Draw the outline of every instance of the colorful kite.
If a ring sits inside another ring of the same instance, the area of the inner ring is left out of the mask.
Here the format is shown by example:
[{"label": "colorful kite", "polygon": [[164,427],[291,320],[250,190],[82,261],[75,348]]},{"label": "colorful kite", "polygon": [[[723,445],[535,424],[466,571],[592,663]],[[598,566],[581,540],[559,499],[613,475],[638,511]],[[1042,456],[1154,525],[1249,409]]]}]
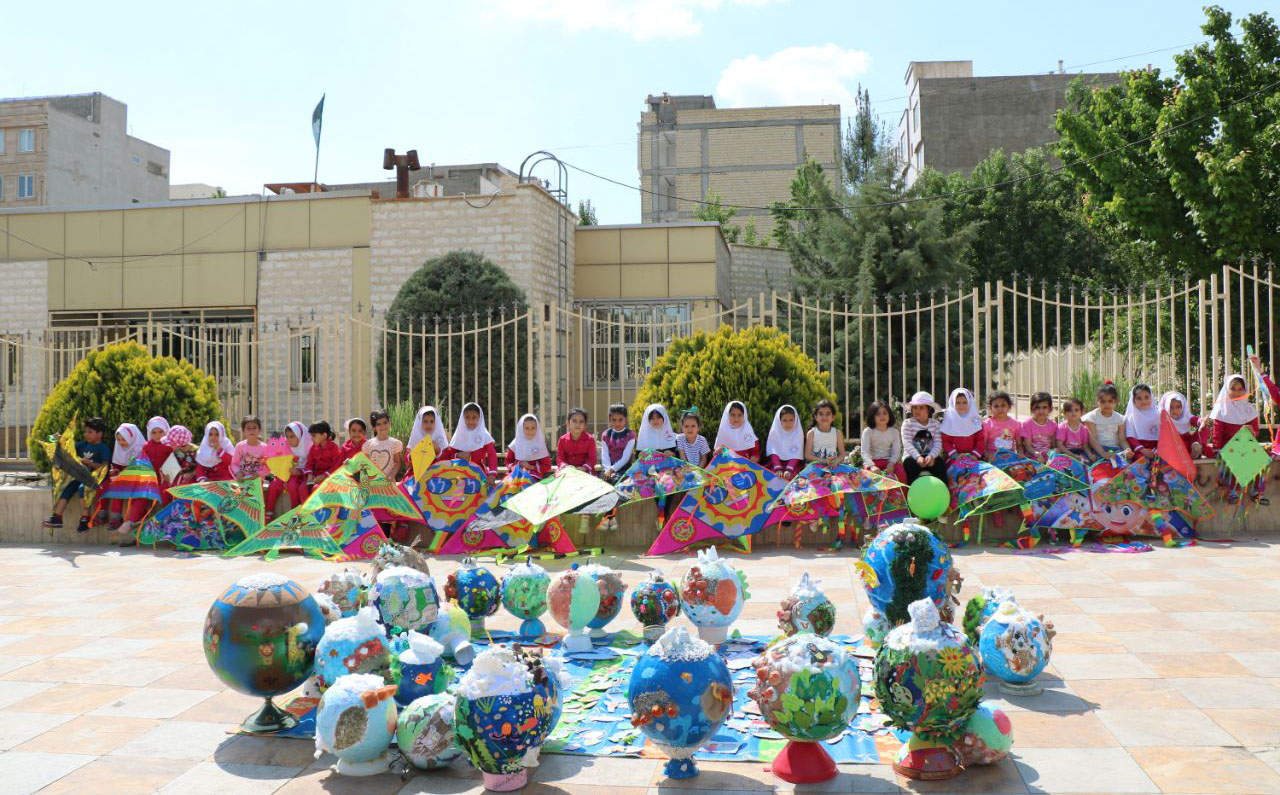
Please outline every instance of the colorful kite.
[{"label": "colorful kite", "polygon": [[272,437],[266,444],[267,450],[262,457],[272,475],[283,482],[289,481],[296,459],[288,445],[287,441],[282,437]]},{"label": "colorful kite", "polygon": [[176,499],[190,500],[210,507],[223,525],[223,535],[226,536],[226,522],[234,525],[246,537],[250,537],[263,528],[265,515],[264,500],[261,478],[250,478],[245,480],[209,481],[173,487],[168,492]]},{"label": "colorful kite", "polygon": [[503,502],[537,483],[535,476],[523,467],[517,464],[503,481],[494,488],[473,519],[456,532],[448,536],[436,536],[442,542],[432,551],[441,554],[474,554],[488,550],[499,550],[505,553],[514,553],[526,550],[532,546],[550,546],[557,554],[575,554],[577,550],[558,519],[553,519],[540,528],[516,512],[502,506]]},{"label": "colorful kite", "polygon": [[700,487],[711,477],[708,471],[681,458],[658,451],[650,450],[641,452],[634,463],[628,468],[617,484],[617,491],[629,502],[655,498],[663,498],[668,495],[692,490]]},{"label": "colorful kite", "polygon": [[556,474],[524,489],[518,494],[505,500],[502,506],[525,518],[535,526],[543,524],[562,514],[585,512],[589,508],[595,513],[599,507],[607,505],[615,499],[614,488],[604,481],[572,467],[566,467]]},{"label": "colorful kite", "polygon": [[436,459],[438,453],[429,435],[425,435],[409,452],[410,463],[416,478],[420,481],[425,477],[427,472]]},{"label": "colorful kite", "polygon": [[769,507],[784,491],[786,482],[755,462],[748,460],[725,448],[721,448],[706,468],[712,479],[700,489],[687,494],[667,522],[647,554],[657,555],[670,553],[702,539],[729,540],[757,533],[765,527],[770,517]]},{"label": "colorful kite", "polygon": [[439,533],[454,533],[469,521],[486,500],[490,490],[487,474],[474,464],[464,460],[448,459],[434,461],[425,471],[405,480],[402,485],[421,511],[421,520],[430,529]]},{"label": "colorful kite", "polygon": [[359,453],[346,461],[315,488],[304,504],[312,512],[325,507],[345,509],[355,515],[366,510],[381,510],[391,515],[411,521],[425,523],[426,519],[398,484],[386,477],[378,467],[363,453]]},{"label": "colorful kite", "polygon": [[213,510],[196,511],[193,501],[185,499],[175,499],[148,518],[139,530],[137,538],[139,544],[155,547],[161,542],[166,542],[178,549],[190,551],[221,550],[226,548],[221,526]]},{"label": "colorful kite", "polygon": [[1029,502],[1048,499],[1068,493],[1087,491],[1089,487],[1086,482],[1073,476],[1069,471],[1070,465],[1056,467],[1042,464],[1019,455],[1009,450],[1002,449],[997,451],[993,464],[1022,486],[1023,498]]},{"label": "colorful kite", "polygon": [[79,482],[84,488],[82,501],[87,515],[103,479],[110,468],[104,465],[92,470],[81,462],[75,443],[76,419],[74,415],[67,427],[60,436],[41,443],[52,464],[53,490],[53,498],[56,502],[67,485],[73,481]]},{"label": "colorful kite", "polygon": [[108,500],[123,500],[126,504],[123,512],[127,515],[132,507],[133,500],[143,500],[151,503],[148,512],[162,500],[157,474],[148,459],[138,456],[112,477],[97,498],[90,522],[91,526]]},{"label": "colorful kite", "polygon": [[964,520],[970,517],[1019,507],[1024,500],[1022,486],[999,468],[971,454],[962,454],[953,459],[946,469],[959,519]]},{"label": "colorful kite", "polygon": [[1190,481],[1160,459],[1140,457],[1101,486],[1094,497],[1115,511],[1135,506],[1147,512],[1151,530],[1161,536],[1167,545],[1174,546],[1181,542],[1194,543],[1194,524],[1213,515],[1213,509],[1194,487]]},{"label": "colorful kite", "polygon": [[1247,488],[1261,483],[1263,475],[1271,464],[1271,457],[1257,441],[1248,425],[1242,427],[1219,452],[1219,458],[1224,469],[1236,482]]},{"label": "colorful kite", "polygon": [[343,550],[334,540],[325,524],[317,520],[305,504],[292,509],[224,553],[225,558],[266,551],[265,560],[270,561],[276,559],[281,549],[298,549],[308,555],[316,557],[334,557],[343,555]]}]

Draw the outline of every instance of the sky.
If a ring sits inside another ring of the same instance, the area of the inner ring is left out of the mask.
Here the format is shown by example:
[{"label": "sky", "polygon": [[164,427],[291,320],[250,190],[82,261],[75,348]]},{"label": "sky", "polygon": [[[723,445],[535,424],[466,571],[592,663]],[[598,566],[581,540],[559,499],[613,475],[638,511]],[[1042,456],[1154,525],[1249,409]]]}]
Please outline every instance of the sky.
[{"label": "sky", "polygon": [[[310,181],[316,152],[311,135],[311,110],[327,94],[319,163],[321,182],[379,181],[383,148],[417,149],[422,163],[498,162],[514,170],[534,151],[549,150],[568,163],[636,186],[636,126],[648,94],[714,94],[718,107],[837,103],[848,116],[858,85],[869,89],[875,112],[895,129],[905,105],[903,77],[910,60],[973,60],[976,75],[1048,73],[1062,60],[1068,71],[1104,71],[1153,65],[1168,70],[1175,54],[1201,38],[1202,3],[1173,0],[1042,2],[865,2],[861,0],[515,0],[314,2],[221,0],[217,3],[75,2],[14,3],[4,13],[6,64],[0,71],[0,97],[102,92],[128,103],[130,133],[171,150],[171,183],[200,182],[222,186],[231,194],[260,192],[265,182]],[[640,221],[639,193],[569,170],[569,200],[590,199],[604,224]],[[1220,2],[1236,16],[1268,8],[1270,2]],[[537,175],[555,177],[545,164]]]}]

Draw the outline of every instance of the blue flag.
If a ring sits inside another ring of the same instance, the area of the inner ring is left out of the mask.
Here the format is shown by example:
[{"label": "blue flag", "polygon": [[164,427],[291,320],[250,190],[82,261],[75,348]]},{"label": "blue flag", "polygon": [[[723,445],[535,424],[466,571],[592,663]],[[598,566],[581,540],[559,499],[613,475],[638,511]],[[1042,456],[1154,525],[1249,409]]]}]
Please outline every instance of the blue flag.
[{"label": "blue flag", "polygon": [[321,135],[323,111],[324,107],[325,96],[322,94],[322,98],[316,106],[313,112],[312,119],[312,124],[313,136],[317,147],[318,147]]}]

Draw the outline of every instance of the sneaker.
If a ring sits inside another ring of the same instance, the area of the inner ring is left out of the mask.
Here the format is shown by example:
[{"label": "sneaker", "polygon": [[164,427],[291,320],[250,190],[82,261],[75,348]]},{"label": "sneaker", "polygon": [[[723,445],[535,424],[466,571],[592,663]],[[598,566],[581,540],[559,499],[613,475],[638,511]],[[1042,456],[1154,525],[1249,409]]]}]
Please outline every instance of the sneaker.
[{"label": "sneaker", "polygon": [[79,521],[76,528],[76,532],[81,534],[88,533],[90,529],[89,522],[87,517],[82,517]]},{"label": "sneaker", "polygon": [[61,528],[63,527],[63,520],[61,516],[56,514],[50,514],[42,523],[43,527],[52,529]]}]

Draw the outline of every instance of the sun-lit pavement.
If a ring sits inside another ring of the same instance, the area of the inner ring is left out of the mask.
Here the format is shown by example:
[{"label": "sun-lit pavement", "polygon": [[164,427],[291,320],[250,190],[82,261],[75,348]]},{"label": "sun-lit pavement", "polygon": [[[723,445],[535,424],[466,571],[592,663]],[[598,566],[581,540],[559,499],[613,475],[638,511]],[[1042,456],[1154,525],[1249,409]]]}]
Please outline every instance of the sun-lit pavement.
[{"label": "sun-lit pavement", "polygon": [[[1024,605],[1053,619],[1059,631],[1044,695],[1011,703],[993,695],[1014,719],[1014,758],[992,768],[973,769],[950,781],[927,784],[896,780],[888,765],[841,765],[841,776],[817,789],[850,792],[1105,792],[1280,793],[1280,544],[1262,541],[1135,554],[1014,555],[1006,551],[958,550],[966,598],[982,585],[1009,585]],[[446,771],[347,780],[328,772],[329,757],[316,760],[308,741],[232,736],[226,732],[255,709],[257,701],[224,688],[204,663],[200,640],[203,618],[212,599],[236,577],[269,566],[313,588],[332,564],[292,557],[275,562],[102,549],[83,551],[0,546],[0,792],[59,792],[292,793],[296,792],[445,793],[480,791],[478,776],[461,761]],[[701,764],[702,776],[668,783],[658,761],[547,755],[525,791],[604,792],[633,795],[671,785],[726,792],[791,789],[764,772],[762,763]],[[803,570],[818,576],[839,610],[837,632],[860,634],[858,618],[868,605],[851,566],[853,556],[766,546],[751,556],[732,556],[747,571],[752,598],[737,625],[746,634],[770,634],[777,602]],[[691,559],[605,558],[634,586],[650,568],[679,572]],[[492,625],[514,630],[516,619],[501,612]],[[443,559],[432,567],[438,580],[456,565]],[[614,628],[635,623],[625,609]]]}]

